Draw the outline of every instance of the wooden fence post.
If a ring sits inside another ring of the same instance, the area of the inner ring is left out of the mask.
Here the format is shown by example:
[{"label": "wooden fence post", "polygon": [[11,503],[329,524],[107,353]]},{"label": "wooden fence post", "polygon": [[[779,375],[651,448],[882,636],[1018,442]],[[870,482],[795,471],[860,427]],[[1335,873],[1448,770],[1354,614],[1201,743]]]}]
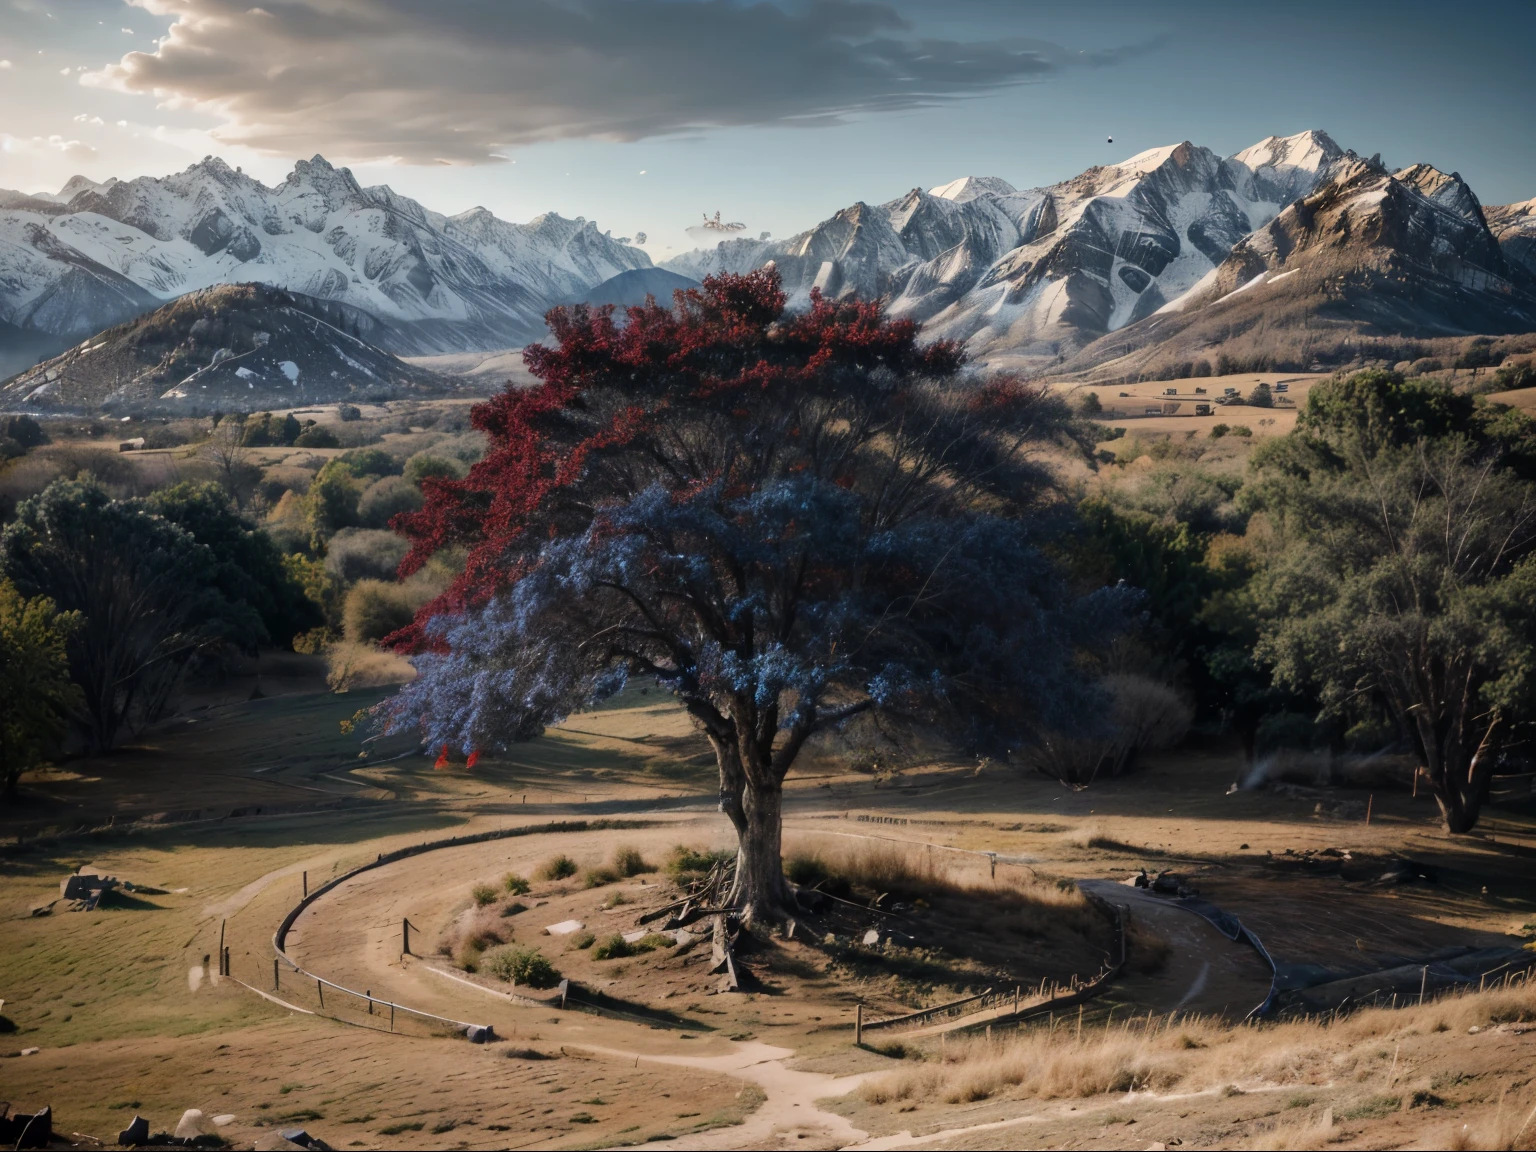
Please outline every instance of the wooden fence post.
[{"label": "wooden fence post", "polygon": [[402,956],[410,955],[410,927],[408,919],[403,918],[402,923],[403,943]]},{"label": "wooden fence post", "polygon": [[320,1008],[324,1009],[323,994],[323,984],[320,978],[316,977],[317,993]]},{"label": "wooden fence post", "polygon": [[220,967],[220,975],[226,975],[223,969],[223,959],[225,952],[225,938],[226,920],[221,920],[220,937],[218,952],[217,954]]},{"label": "wooden fence post", "polygon": [[861,1001],[856,1006],[856,1030],[855,1043],[857,1047],[862,1044],[863,1016],[863,1006]]},{"label": "wooden fence post", "polygon": [[302,874],[303,896],[306,900],[308,895],[307,876],[307,869]]},{"label": "wooden fence post", "polygon": [[273,990],[275,992],[280,990],[280,971],[278,957],[273,957],[273,975],[274,979]]}]

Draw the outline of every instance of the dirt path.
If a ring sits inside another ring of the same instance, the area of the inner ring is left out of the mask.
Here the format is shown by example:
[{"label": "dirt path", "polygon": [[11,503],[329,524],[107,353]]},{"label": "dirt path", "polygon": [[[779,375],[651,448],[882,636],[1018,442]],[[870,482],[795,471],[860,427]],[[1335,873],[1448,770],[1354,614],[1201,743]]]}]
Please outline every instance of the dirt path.
[{"label": "dirt path", "polygon": [[789,1068],[785,1062],[796,1054],[791,1050],[756,1042],[742,1043],[725,1056],[669,1056],[602,1048],[590,1049],[606,1055],[638,1058],[636,1062],[666,1064],[737,1077],[759,1086],[766,1098],[743,1124],[729,1129],[714,1129],[667,1142],[669,1148],[706,1150],[787,1147],[841,1149],[866,1139],[869,1134],[853,1126],[845,1117],[820,1109],[816,1101],[846,1095],[868,1077],[867,1073],[841,1077]]},{"label": "dirt path", "polygon": [[1131,917],[1167,943],[1170,951],[1160,971],[1138,973],[1135,955],[1111,990],[1116,1000],[1133,1002],[1139,1009],[1160,1012],[1182,1011],[1194,1014],[1214,1014],[1240,1019],[1262,1003],[1269,993],[1273,973],[1249,944],[1234,942],[1201,917],[1147,891],[1111,881],[1084,880],[1079,886],[1128,911]]}]

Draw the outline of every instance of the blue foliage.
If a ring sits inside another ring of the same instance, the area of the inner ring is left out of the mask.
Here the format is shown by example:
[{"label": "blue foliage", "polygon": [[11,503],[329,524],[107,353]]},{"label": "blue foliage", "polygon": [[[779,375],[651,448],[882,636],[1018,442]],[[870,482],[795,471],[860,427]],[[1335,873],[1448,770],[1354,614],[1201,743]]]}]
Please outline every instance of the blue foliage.
[{"label": "blue foliage", "polygon": [[1024,520],[977,513],[949,513],[876,524],[860,494],[811,474],[778,479],[741,494],[714,483],[674,492],[655,483],[631,498],[600,507],[584,531],[543,543],[516,584],[474,612],[434,620],[428,629],[434,648],[414,659],[419,675],[392,703],[387,722],[396,730],[419,726],[432,747],[503,748],[622,688],[629,675],[655,676],[709,725],[711,716],[752,716],[770,745],[778,733],[805,734],[873,708],[946,726],[975,747],[1017,748],[1043,726],[1095,713],[1093,694],[1078,667],[1080,654],[1129,625],[1140,594],[1118,587],[1075,598]]}]

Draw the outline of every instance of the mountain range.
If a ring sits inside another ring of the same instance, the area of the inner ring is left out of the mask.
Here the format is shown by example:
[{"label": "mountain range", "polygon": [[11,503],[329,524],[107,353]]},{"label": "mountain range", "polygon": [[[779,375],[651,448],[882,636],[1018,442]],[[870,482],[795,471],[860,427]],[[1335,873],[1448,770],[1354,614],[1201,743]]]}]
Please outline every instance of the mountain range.
[{"label": "mountain range", "polygon": [[[1020,190],[998,177],[970,176],[878,204],[857,202],[788,240],[731,238],[653,266],[647,254],[585,221],[546,214],[526,224],[507,223],[481,208],[446,217],[315,156],[272,189],[211,157],[173,176],[97,183],[78,176],[50,196],[0,191],[0,376],[69,349],[5,388],[5,399],[195,403],[214,379],[267,358],[300,366],[308,403],[327,391],[376,393],[386,379],[430,387],[395,357],[502,350],[542,337],[548,307],[579,301],[624,305],[690,285],[713,273],[777,266],[794,307],[811,294],[885,296],[891,314],[922,321],[927,336],[956,339],[980,366],[1080,378],[1167,374],[1219,347],[1234,363],[1288,369],[1329,367],[1359,356],[1360,341],[1536,332],[1536,201],[1485,208],[1460,176],[1420,163],[1394,172],[1314,131],[1267,139],[1226,158],[1188,141],[1148,151],[1046,187]],[[199,297],[200,318],[217,327],[230,307],[241,312],[231,331],[267,334],[263,351],[181,335],[181,350],[151,364],[142,351],[183,328],[188,312],[153,321],[154,340],[113,336],[133,357],[106,356],[96,334],[205,289],[232,284],[264,284],[276,293]],[[374,375],[347,381],[347,358],[363,363],[348,341],[359,341],[389,360],[370,361]],[[175,375],[180,365],[201,374],[190,392]],[[239,384],[214,389],[227,403],[239,403]],[[320,317],[343,341],[293,316]],[[252,361],[211,371],[236,352]],[[262,308],[287,310],[269,323],[254,314]]]},{"label": "mountain range", "polygon": [[191,291],[239,281],[265,284],[338,305],[364,337],[392,353],[413,354],[507,347],[539,337],[546,308],[625,271],[652,266],[646,253],[612,238],[591,222],[547,213],[523,225],[501,220],[482,207],[445,217],[384,186],[362,187],[349,171],[318,157],[302,162],[277,187],[269,187],[212,156],[173,176],[98,183],[76,176],[57,194],[36,196],[0,190],[0,341],[30,353],[39,347],[58,350]]},{"label": "mountain range", "polygon": [[[794,302],[818,287],[824,294],[884,295],[893,314],[923,321],[927,336],[955,338],[987,365],[1050,373],[1091,366],[1194,326],[1212,306],[1240,287],[1271,283],[1271,294],[1310,295],[1356,264],[1374,273],[1330,297],[1334,313],[1359,327],[1424,336],[1536,330],[1536,202],[1490,210],[1488,216],[1461,178],[1421,164],[1394,174],[1315,130],[1288,137],[1270,137],[1227,158],[1187,142],[1152,150],[1049,187],[1021,191],[996,177],[969,177],[877,205],[857,202],[807,231],[777,242],[734,239],[663,262],[663,267],[697,279],[716,271],[743,271],[774,262]],[[1304,266],[1312,271],[1282,290],[1281,283]],[[1229,318],[1219,338],[1239,336]],[[1390,302],[1367,298],[1385,288]]]}]

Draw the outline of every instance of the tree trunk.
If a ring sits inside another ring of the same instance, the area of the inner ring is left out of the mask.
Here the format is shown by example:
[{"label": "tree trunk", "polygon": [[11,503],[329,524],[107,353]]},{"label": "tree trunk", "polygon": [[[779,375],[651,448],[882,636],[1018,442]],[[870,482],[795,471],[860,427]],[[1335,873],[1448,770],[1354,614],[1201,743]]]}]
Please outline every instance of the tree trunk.
[{"label": "tree trunk", "polygon": [[770,786],[747,786],[742,796],[743,825],[738,832],[739,843],[736,879],[727,903],[739,910],[745,921],[780,922],[794,913],[794,895],[783,874],[781,847],[782,825],[782,791],[776,782]]},{"label": "tree trunk", "polygon": [[1487,727],[1474,753],[1468,758],[1463,743],[1458,734],[1447,740],[1438,757],[1425,757],[1429,764],[1427,769],[1445,828],[1451,834],[1467,834],[1478,824],[1482,802],[1486,799],[1492,776],[1493,760],[1489,753],[1498,721],[1496,717]]}]

